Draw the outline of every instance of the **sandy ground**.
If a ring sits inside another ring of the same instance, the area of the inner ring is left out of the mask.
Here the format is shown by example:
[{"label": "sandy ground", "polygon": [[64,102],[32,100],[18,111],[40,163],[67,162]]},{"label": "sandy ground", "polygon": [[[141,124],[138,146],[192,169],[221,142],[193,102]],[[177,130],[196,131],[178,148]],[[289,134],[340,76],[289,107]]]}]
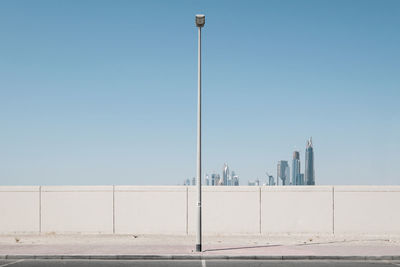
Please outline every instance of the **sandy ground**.
[{"label": "sandy ground", "polygon": [[[319,236],[315,235],[257,236],[243,235],[239,236],[203,236],[203,254],[224,255],[320,255],[367,256],[400,255],[400,236],[391,237],[373,236]],[[155,255],[178,254],[194,254],[195,236],[171,235],[83,235],[79,234],[61,235],[51,233],[38,235],[0,235],[0,255],[30,254],[34,255],[53,254],[105,254],[109,255],[122,254],[144,254]]]}]

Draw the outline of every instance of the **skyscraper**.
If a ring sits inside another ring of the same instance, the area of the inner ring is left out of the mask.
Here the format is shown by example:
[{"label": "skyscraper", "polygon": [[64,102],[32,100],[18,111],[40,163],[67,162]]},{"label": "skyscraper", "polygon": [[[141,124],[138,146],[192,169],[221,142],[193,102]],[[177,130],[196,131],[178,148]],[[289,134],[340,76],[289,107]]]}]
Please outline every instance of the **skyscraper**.
[{"label": "skyscraper", "polygon": [[217,183],[214,185],[220,186],[225,185],[223,183],[223,179],[221,178],[219,174],[217,174],[217,180],[216,178]]},{"label": "skyscraper", "polygon": [[282,181],[282,185],[286,185],[289,181],[290,175],[289,166],[287,161],[282,160],[278,162],[277,169],[277,185],[279,185],[279,179],[283,180]]},{"label": "skyscraper", "polygon": [[301,185],[300,174],[300,154],[298,151],[294,151],[293,153],[292,168],[292,185]]},{"label": "skyscraper", "polygon": [[234,186],[235,184],[234,178],[236,175],[234,171],[231,171],[231,174],[228,180],[228,185],[230,186]]},{"label": "skyscraper", "polygon": [[315,181],[314,164],[314,153],[313,148],[312,139],[310,136],[310,138],[307,142],[306,146],[305,161],[305,184],[308,185],[315,185]]},{"label": "skyscraper", "polygon": [[235,176],[232,176],[232,184],[230,185],[235,186],[239,186],[239,179],[237,175],[233,175]]},{"label": "skyscraper", "polygon": [[216,185],[216,180],[215,182],[216,178],[216,175],[218,174],[212,173],[211,176],[211,184],[212,186]]},{"label": "skyscraper", "polygon": [[275,185],[274,178],[272,175],[268,175],[268,185],[272,186]]},{"label": "skyscraper", "polygon": [[214,172],[213,174],[212,172],[211,179],[211,185],[213,186],[217,186],[221,185],[222,179],[220,179],[220,175]]},{"label": "skyscraper", "polygon": [[304,185],[305,184],[304,179],[304,173],[301,173],[300,176],[300,185]]},{"label": "skyscraper", "polygon": [[230,174],[228,165],[225,162],[222,175],[223,177],[222,176],[223,180],[223,185],[228,185],[228,181]]}]

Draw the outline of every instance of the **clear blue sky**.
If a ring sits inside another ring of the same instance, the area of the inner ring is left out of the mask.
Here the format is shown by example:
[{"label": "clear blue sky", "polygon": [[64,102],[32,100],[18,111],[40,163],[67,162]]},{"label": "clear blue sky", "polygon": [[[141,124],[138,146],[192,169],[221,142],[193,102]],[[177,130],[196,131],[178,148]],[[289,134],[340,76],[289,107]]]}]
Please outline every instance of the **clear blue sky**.
[{"label": "clear blue sky", "polygon": [[174,185],[194,176],[196,167],[197,41],[197,31],[194,25],[195,13],[206,14],[206,25],[203,31],[204,173],[221,172],[225,161],[239,175],[242,185],[256,178],[265,179],[265,170],[275,175],[277,160],[291,160],[294,148],[301,150],[302,170],[304,172],[304,151],[307,138],[314,137],[316,184],[400,184],[398,166],[400,159],[400,1],[319,1],[24,1],[0,1],[0,185],[99,184]]}]

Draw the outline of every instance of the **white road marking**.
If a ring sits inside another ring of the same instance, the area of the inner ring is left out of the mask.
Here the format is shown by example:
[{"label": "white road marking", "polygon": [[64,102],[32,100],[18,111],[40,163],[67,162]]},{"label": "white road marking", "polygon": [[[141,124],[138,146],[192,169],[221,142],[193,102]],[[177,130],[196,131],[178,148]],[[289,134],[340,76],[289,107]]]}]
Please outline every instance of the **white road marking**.
[{"label": "white road marking", "polygon": [[[391,264],[398,266],[400,266],[400,263],[395,263],[391,262]],[[1,266],[0,265],[0,267],[1,267]]]},{"label": "white road marking", "polygon": [[[202,263],[202,267],[206,267],[206,262],[203,258]],[[1,266],[0,265],[0,267],[1,267]]]},{"label": "white road marking", "polygon": [[1,267],[9,266],[10,265],[24,261],[25,260],[22,259],[12,262],[1,265],[0,266]]}]

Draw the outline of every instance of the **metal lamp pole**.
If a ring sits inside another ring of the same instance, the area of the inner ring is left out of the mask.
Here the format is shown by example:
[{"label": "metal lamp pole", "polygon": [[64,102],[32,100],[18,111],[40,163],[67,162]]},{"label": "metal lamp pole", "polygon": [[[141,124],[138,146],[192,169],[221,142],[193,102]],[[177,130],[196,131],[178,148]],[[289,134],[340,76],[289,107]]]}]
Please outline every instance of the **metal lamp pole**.
[{"label": "metal lamp pole", "polygon": [[205,23],[205,15],[196,15],[195,23],[198,28],[198,106],[197,129],[197,221],[196,244],[196,252],[202,252],[202,228],[201,195],[201,29]]}]

